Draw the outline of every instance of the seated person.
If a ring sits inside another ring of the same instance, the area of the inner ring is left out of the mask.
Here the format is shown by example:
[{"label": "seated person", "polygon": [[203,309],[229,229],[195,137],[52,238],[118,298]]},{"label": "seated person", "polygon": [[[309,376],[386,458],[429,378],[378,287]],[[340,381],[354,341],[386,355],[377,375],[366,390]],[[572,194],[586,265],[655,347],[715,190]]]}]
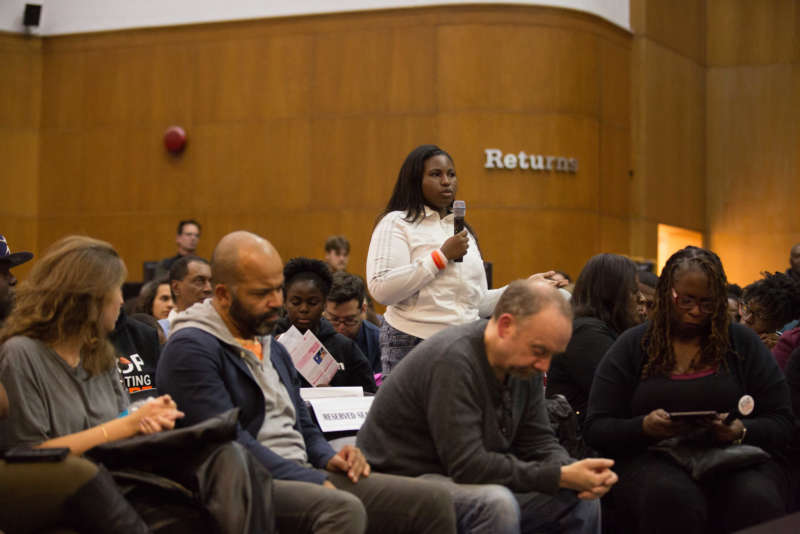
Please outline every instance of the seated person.
[{"label": "seated person", "polygon": [[146,283],[142,288],[138,298],[135,310],[138,313],[145,313],[151,315],[158,320],[167,318],[171,310],[175,307],[171,291],[168,275],[163,277]]},{"label": "seated person", "polygon": [[346,271],[350,252],[350,244],[346,237],[341,235],[333,235],[328,238],[325,243],[325,262],[332,272]]},{"label": "seated person", "polygon": [[737,323],[741,322],[742,294],[743,292],[741,287],[737,284],[732,284],[727,284],[728,312],[732,323]]},{"label": "seated person", "polygon": [[546,393],[548,397],[558,394],[564,395],[577,415],[579,426],[583,423],[591,385],[598,364],[619,334],[638,323],[636,267],[630,259],[614,254],[599,254],[589,260],[578,277],[571,300],[574,316],[572,336],[565,352],[554,357],[548,373]]},{"label": "seated person", "polygon": [[437,480],[452,491],[460,532],[518,533],[525,532],[600,533],[600,509],[598,499],[617,481],[610,460],[593,458],[575,462],[558,443],[550,427],[543,397],[542,373],[548,369],[552,355],[564,350],[570,337],[572,317],[568,304],[558,291],[546,283],[528,280],[512,282],[501,296],[491,318],[448,328],[417,345],[397,366],[377,394],[356,440],[376,470]]},{"label": "seated person", "polygon": [[158,331],[153,327],[127,315],[124,310],[120,310],[114,329],[108,336],[118,356],[118,367],[123,385],[127,390],[132,402],[156,396],[155,381],[155,371],[160,353],[160,345]]},{"label": "seated person", "polygon": [[[743,305],[742,322],[758,334],[768,348],[773,349],[776,345],[784,325],[800,317],[800,284],[791,277],[783,273],[777,272],[772,274],[764,272],[761,279],[745,287],[743,293]],[[791,350],[782,352],[777,355],[779,366],[783,369],[786,364],[786,360]]]},{"label": "seated person", "polygon": [[211,296],[211,267],[205,259],[194,256],[184,256],[173,263],[168,276],[174,307],[168,314],[167,319],[162,319],[158,321],[167,335],[169,334],[171,322],[177,315],[197,303],[202,302]]},{"label": "seated person", "polygon": [[647,320],[651,320],[654,312],[654,303],[655,289],[657,284],[658,278],[655,274],[649,271],[637,271],[637,286],[641,295],[639,311],[639,322],[644,322]]},{"label": "seated person", "polygon": [[[169,396],[158,397],[130,415],[118,416],[128,408],[128,396],[120,383],[114,350],[107,338],[115,326],[122,302],[121,286],[126,276],[125,265],[109,244],[86,237],[72,236],[56,242],[33,268],[27,280],[22,283],[17,293],[15,313],[11,315],[0,333],[0,380],[7,390],[10,416],[0,424],[0,449],[23,445],[33,447],[67,447],[75,457],[102,443],[172,428],[175,420],[182,416]],[[107,515],[105,527],[109,532],[148,532],[147,528],[136,513],[120,495],[112,504],[120,513]],[[116,488],[108,476],[99,495],[112,498]],[[102,506],[103,502],[94,502],[91,507]]]},{"label": "seated person", "polygon": [[455,521],[452,500],[442,487],[421,481],[373,473],[359,449],[346,445],[336,454],[313,422],[299,394],[298,376],[288,354],[282,346],[268,335],[279,317],[283,301],[284,274],[280,255],[269,242],[249,232],[235,232],[224,237],[217,246],[212,257],[214,297],[177,317],[157,370],[157,385],[160,391],[167,392],[186,408],[185,424],[192,424],[236,407],[240,408],[237,438],[274,476],[273,499],[278,529],[282,532],[363,532],[366,524],[368,532],[455,533]]},{"label": "seated person", "polygon": [[183,257],[195,255],[201,234],[201,224],[192,219],[180,221],[177,227],[176,239],[177,251],[176,255],[168,258],[165,258],[158,262],[155,272],[155,278],[160,278],[166,276],[175,262]]},{"label": "seated person", "polygon": [[[273,332],[277,336],[284,333],[293,325],[303,334],[310,329],[330,353],[343,367],[332,378],[329,386],[362,386],[365,392],[373,392],[377,390],[371,366],[357,345],[353,340],[338,333],[330,323],[321,316],[332,284],[332,275],[323,261],[305,258],[294,258],[287,263],[283,270],[284,278],[286,316],[278,321]],[[300,376],[302,387],[311,386]]]},{"label": "seated person", "polygon": [[374,374],[381,373],[381,361],[379,337],[379,328],[372,323],[365,320],[367,310],[366,293],[364,281],[359,276],[344,272],[335,272],[333,276],[333,282],[325,304],[324,318],[330,322],[339,334],[354,340],[369,362]]},{"label": "seated person", "polygon": [[[591,390],[582,436],[591,447],[614,458],[620,481],[608,496],[618,532],[698,534],[717,531],[732,532],[784,515],[787,481],[781,458],[793,431],[789,394],[785,379],[767,349],[754,333],[740,324],[731,324],[727,311],[726,277],[719,258],[712,251],[688,246],[672,255],[663,269],[656,291],[655,319],[622,333],[598,366]],[[652,445],[671,446],[670,438],[687,439],[688,434],[700,441],[696,448],[745,444],[761,447],[773,458],[757,464],[729,469],[699,481],[666,453],[650,449]],[[744,393],[753,396],[756,410],[747,417],[738,415],[728,424],[725,415],[735,409]],[[720,414],[692,424],[672,418],[670,412],[710,410]]]}]

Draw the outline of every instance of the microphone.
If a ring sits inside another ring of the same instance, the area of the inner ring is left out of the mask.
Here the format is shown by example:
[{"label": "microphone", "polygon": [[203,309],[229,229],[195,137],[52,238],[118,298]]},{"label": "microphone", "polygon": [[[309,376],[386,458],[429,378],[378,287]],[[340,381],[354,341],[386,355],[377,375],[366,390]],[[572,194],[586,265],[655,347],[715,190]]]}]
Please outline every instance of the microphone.
[{"label": "microphone", "polygon": [[[454,225],[454,235],[459,233],[463,231],[465,227],[465,220],[466,206],[465,201],[461,200],[455,200],[453,203]],[[455,262],[463,262],[463,256],[452,260]]]}]

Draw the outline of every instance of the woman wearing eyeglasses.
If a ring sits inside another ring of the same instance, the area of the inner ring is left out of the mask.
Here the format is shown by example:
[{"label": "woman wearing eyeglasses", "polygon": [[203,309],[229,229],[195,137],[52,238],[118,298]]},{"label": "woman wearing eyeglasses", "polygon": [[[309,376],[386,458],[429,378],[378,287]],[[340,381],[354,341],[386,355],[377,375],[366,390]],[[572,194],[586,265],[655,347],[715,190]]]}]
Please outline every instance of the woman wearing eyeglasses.
[{"label": "woman wearing eyeglasses", "polygon": [[[740,324],[731,324],[727,312],[726,277],[720,261],[714,253],[694,246],[676,252],[664,267],[656,289],[654,318],[649,322],[626,331],[616,341],[598,367],[590,395],[583,435],[590,446],[615,459],[620,481],[608,496],[616,529],[621,532],[679,533],[732,532],[785,514],[787,482],[780,460],[792,435],[792,415],[787,384],[770,353],[753,332]],[[731,468],[699,480],[667,454],[652,447],[665,448],[677,438],[687,439],[690,435],[703,451],[745,443],[765,449],[772,457],[746,467]],[[756,400],[752,415],[725,421],[725,415],[736,408],[738,400],[747,393]],[[682,421],[669,413],[712,410],[720,415]]]}]

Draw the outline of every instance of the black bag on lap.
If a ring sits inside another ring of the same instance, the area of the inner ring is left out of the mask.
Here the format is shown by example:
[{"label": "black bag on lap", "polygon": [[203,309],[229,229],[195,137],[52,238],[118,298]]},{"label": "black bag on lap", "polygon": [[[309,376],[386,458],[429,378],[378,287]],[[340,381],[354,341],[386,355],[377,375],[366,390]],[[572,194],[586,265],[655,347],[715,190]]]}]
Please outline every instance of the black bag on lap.
[{"label": "black bag on lap", "polygon": [[86,453],[87,457],[110,470],[122,492],[153,531],[160,534],[175,534],[204,532],[217,534],[275,533],[272,503],[272,483],[270,473],[235,440],[238,408],[189,427],[126,439],[95,447]]}]

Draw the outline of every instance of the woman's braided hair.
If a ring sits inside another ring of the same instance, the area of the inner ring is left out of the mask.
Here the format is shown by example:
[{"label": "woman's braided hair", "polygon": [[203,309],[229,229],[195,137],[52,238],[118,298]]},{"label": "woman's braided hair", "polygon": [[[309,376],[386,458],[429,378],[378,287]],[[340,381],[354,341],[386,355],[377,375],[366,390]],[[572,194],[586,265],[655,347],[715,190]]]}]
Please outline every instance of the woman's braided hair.
[{"label": "woman's braided hair", "polygon": [[672,318],[675,305],[672,292],[679,271],[694,269],[701,271],[707,276],[714,309],[710,316],[710,329],[702,336],[700,355],[692,364],[692,368],[716,368],[726,365],[726,355],[731,348],[728,332],[730,320],[727,311],[727,279],[719,257],[711,251],[693,246],[689,246],[677,252],[670,257],[663,269],[656,288],[654,316],[647,329],[642,341],[647,357],[641,373],[642,379],[653,376],[669,376],[676,364],[672,341],[673,329]]}]

